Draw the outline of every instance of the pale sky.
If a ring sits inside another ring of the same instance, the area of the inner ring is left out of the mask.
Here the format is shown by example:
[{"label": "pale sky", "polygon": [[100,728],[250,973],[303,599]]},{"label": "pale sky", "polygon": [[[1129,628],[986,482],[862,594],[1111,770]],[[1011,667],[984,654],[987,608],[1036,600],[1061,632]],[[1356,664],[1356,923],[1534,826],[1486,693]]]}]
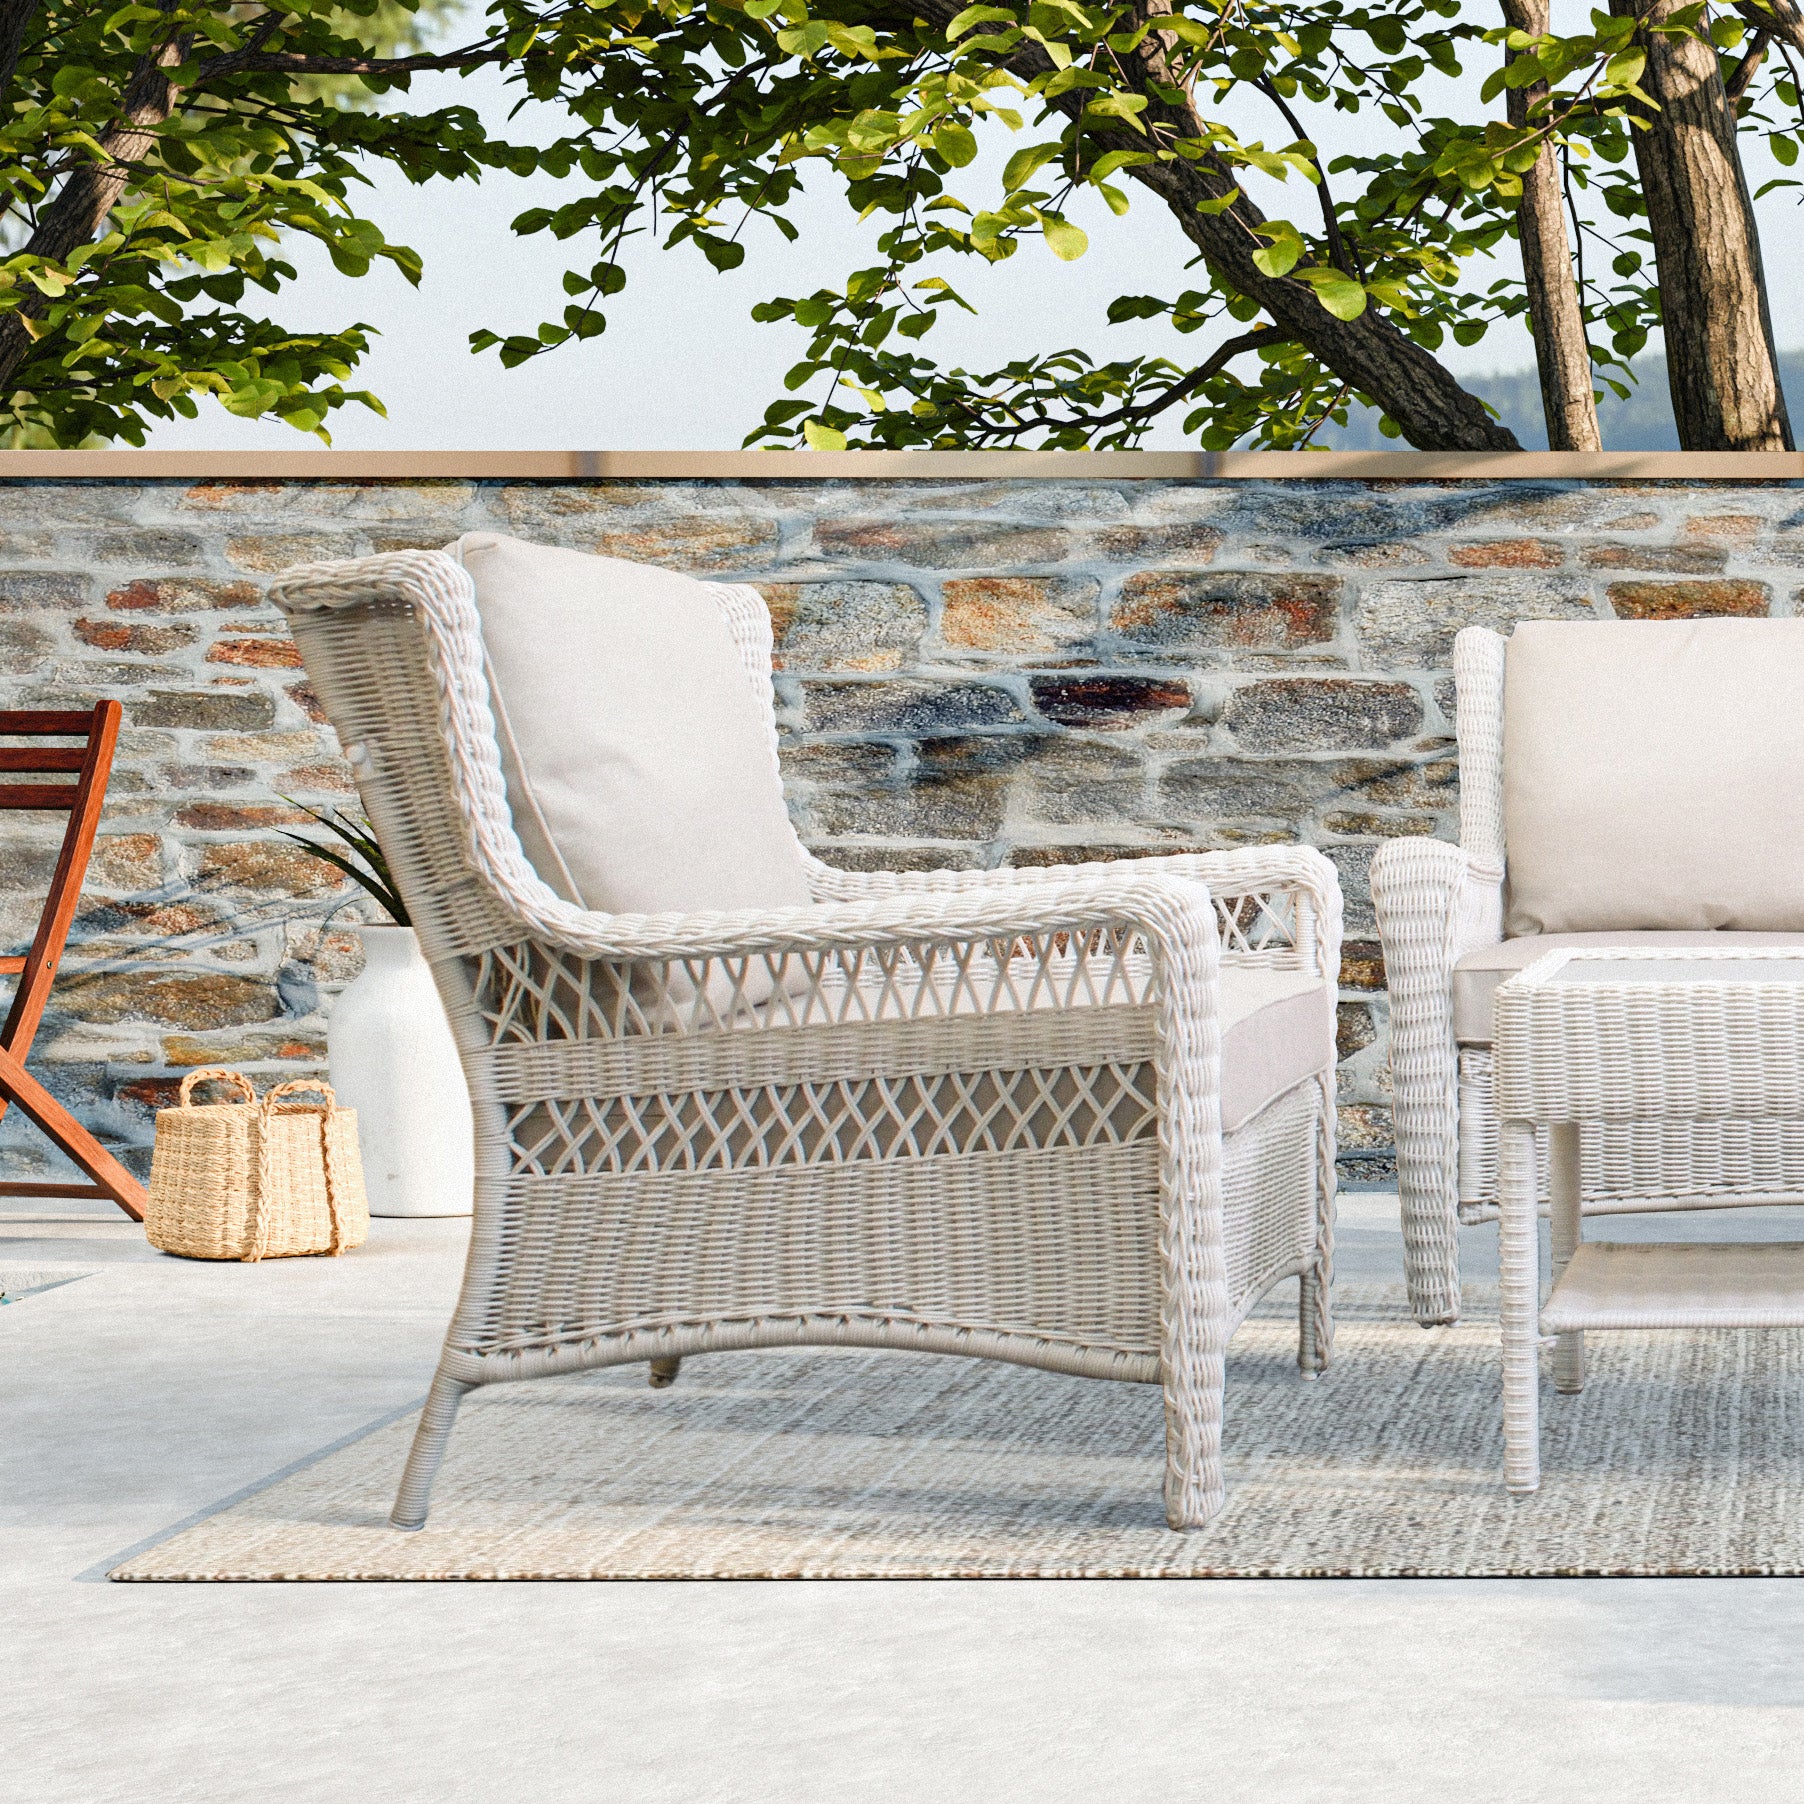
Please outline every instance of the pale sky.
[{"label": "pale sky", "polygon": [[[421,252],[426,272],[418,291],[380,263],[366,278],[341,278],[307,241],[290,251],[302,277],[270,306],[275,317],[292,328],[333,327],[361,319],[381,331],[352,384],[376,390],[389,409],[386,420],[360,407],[341,410],[331,423],[335,446],[350,449],[734,449],[757,422],[807,341],[794,324],[754,324],[750,306],[775,294],[803,295],[873,261],[876,223],[860,228],[824,170],[792,246],[767,227],[748,232],[745,264],[719,275],[690,247],[663,253],[649,235],[636,240],[628,289],[608,302],[608,332],[508,372],[492,351],[473,357],[466,344],[471,330],[524,331],[561,312],[563,269],[593,261],[592,243],[512,235],[511,218],[557,195],[558,182],[501,175],[416,188],[385,172],[360,205],[389,235]],[[1133,210],[1116,220],[1096,201],[1073,214],[1092,236],[1088,255],[1063,265],[1035,241],[995,268],[969,260],[945,272],[982,312],[936,329],[921,346],[940,362],[984,369],[1017,356],[1076,344],[1101,361],[1155,349],[1194,362],[1206,343],[1151,321],[1108,327],[1105,307],[1120,292],[1176,294],[1200,281],[1183,270],[1189,248],[1164,208],[1129,183]],[[1761,202],[1764,249],[1780,345],[1804,342],[1795,296],[1804,284],[1804,237],[1795,200],[1783,190]],[[198,419],[156,426],[149,444],[164,449],[302,449],[317,442],[275,421],[240,421],[209,402]],[[500,80],[488,70],[472,78],[426,77],[415,83],[418,104],[475,103],[500,131],[507,102]],[[1475,347],[1444,346],[1442,358],[1462,374],[1526,367],[1533,361],[1525,331],[1497,330]],[[1338,118],[1332,151],[1364,149],[1396,137],[1385,120]],[[979,172],[1038,135],[1030,128],[1013,141],[1004,132],[953,188],[972,201],[984,194]],[[1236,127],[1276,148],[1290,139],[1282,121],[1237,108]],[[1253,183],[1267,209],[1313,218],[1314,202],[1294,180],[1288,206],[1274,185]],[[1175,417],[1144,443],[1148,449],[1186,445]],[[1777,171],[1756,151],[1748,172],[1755,188]]]}]

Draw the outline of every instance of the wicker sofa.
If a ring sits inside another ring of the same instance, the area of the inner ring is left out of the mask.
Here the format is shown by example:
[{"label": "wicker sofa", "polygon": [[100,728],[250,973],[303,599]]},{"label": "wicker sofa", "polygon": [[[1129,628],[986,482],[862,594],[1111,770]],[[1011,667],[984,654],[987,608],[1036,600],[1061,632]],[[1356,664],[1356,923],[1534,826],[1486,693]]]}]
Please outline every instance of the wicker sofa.
[{"label": "wicker sofa", "polygon": [[828,867],[800,847],[782,806],[767,613],[758,592],[481,534],[442,552],[405,552],[289,570],[274,588],[348,757],[436,976],[462,1051],[477,1125],[476,1211],[465,1283],[394,1511],[396,1526],[419,1527],[460,1399],[475,1385],[641,1360],[665,1383],[686,1355],[813,1342],[972,1355],[1164,1387],[1167,1439],[1166,1515],[1174,1527],[1200,1526],[1220,1507],[1223,1350],[1253,1302],[1284,1277],[1301,1278],[1299,1362],[1309,1376],[1327,1365],[1334,1150],[1332,1027],[1341,908],[1333,867],[1311,849],[1278,847],[1063,869],[860,874]]},{"label": "wicker sofa", "polygon": [[[1460,1302],[1457,1226],[1497,1217],[1498,1126],[1492,1091],[1492,994],[1504,977],[1553,949],[1612,945],[1804,946],[1804,620],[1520,623],[1509,640],[1481,628],[1459,633],[1454,653],[1461,786],[1459,847],[1431,840],[1391,841],[1374,861],[1370,880],[1390,992],[1393,1095],[1407,1274],[1413,1313],[1425,1326],[1457,1318]],[[1580,1200],[1588,1214],[1804,1202],[1804,1128],[1795,1122],[1671,1122],[1595,1125],[1583,1135]]]}]

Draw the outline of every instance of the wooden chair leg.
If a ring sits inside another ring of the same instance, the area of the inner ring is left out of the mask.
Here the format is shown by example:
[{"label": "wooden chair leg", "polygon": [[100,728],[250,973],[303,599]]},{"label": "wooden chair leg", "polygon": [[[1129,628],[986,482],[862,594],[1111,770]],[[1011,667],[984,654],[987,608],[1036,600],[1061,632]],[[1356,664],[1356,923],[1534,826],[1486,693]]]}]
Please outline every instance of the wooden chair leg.
[{"label": "wooden chair leg", "polygon": [[[146,1199],[143,1187],[25,1068],[12,1054],[0,1050],[0,1092],[17,1105],[93,1182],[96,1190],[110,1198],[135,1221],[143,1221]],[[32,1185],[6,1186],[13,1193],[36,1192]],[[70,1193],[71,1186],[46,1186],[46,1193]]]}]

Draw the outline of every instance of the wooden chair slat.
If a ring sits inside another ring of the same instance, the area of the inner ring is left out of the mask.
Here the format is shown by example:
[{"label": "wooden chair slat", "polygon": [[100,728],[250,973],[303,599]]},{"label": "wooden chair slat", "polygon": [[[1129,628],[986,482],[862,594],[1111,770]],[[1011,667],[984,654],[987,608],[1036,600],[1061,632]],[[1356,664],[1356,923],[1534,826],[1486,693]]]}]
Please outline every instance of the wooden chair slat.
[{"label": "wooden chair slat", "polygon": [[82,799],[81,785],[49,784],[0,784],[0,809],[28,810],[71,811],[79,807]]},{"label": "wooden chair slat", "polygon": [[84,766],[88,755],[85,747],[27,746],[0,746],[0,771],[39,773],[79,773]]},{"label": "wooden chair slat", "polygon": [[73,736],[86,737],[93,731],[94,715],[88,712],[34,710],[18,711],[0,710],[0,736]]}]

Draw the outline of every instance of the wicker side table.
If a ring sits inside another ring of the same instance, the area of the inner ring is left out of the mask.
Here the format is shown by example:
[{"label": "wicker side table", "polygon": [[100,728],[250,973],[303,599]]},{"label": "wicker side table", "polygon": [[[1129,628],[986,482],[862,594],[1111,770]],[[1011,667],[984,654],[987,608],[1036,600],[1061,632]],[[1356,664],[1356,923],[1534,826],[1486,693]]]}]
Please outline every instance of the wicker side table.
[{"label": "wicker side table", "polygon": [[[1499,1185],[1506,1484],[1513,1493],[1539,1488],[1539,1349],[1542,1334],[1554,1336],[1556,1388],[1574,1393],[1584,1386],[1584,1332],[1620,1328],[1738,1328],[1804,1325],[1804,1244],[1586,1244],[1579,1209],[1580,1125],[1624,1120],[1670,1124],[1671,1132],[1743,1136],[1758,1157],[1761,1123],[1804,1114],[1804,959],[1751,951],[1625,949],[1551,953],[1499,987],[1495,1007],[1495,1082],[1501,1131]],[[1541,1305],[1534,1135],[1540,1125],[1549,1129],[1553,1285]]]}]

